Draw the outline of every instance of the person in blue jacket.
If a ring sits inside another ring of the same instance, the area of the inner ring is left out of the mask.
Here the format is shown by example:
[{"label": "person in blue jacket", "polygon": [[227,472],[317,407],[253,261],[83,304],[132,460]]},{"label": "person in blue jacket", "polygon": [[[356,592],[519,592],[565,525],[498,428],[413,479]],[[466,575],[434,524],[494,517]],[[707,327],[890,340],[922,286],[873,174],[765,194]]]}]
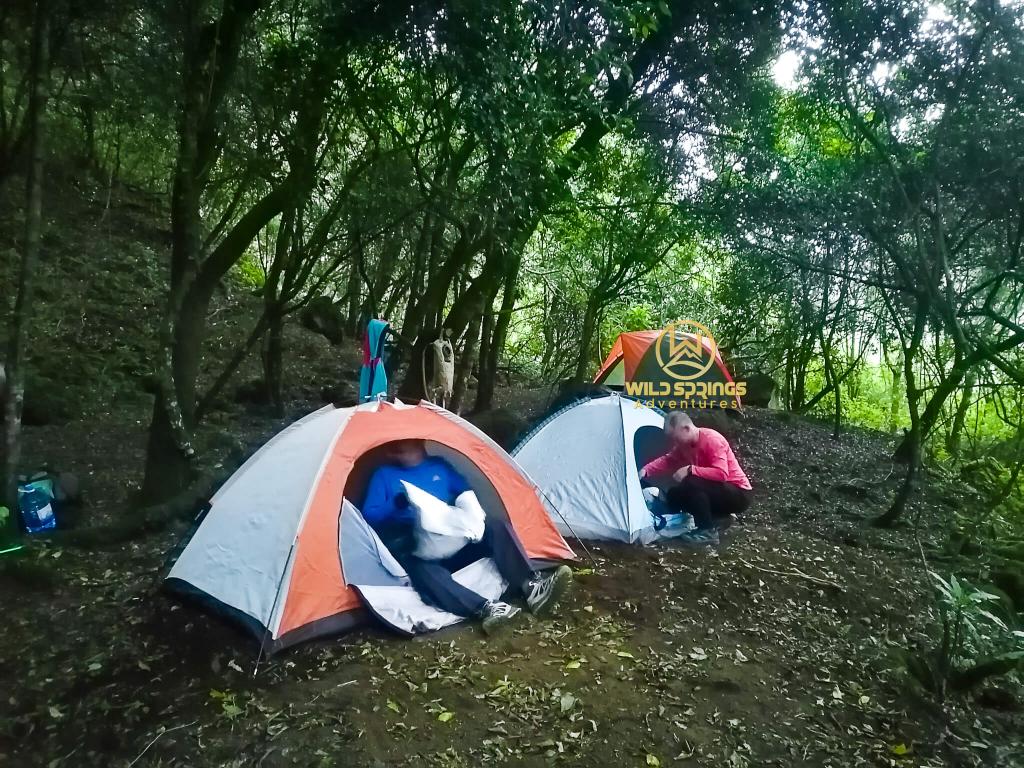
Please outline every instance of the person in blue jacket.
[{"label": "person in blue jacket", "polygon": [[484,631],[489,633],[514,618],[521,609],[501,601],[490,601],[455,581],[452,574],[482,557],[492,557],[503,577],[512,587],[521,590],[530,611],[538,617],[549,614],[570,588],[572,577],[571,569],[564,565],[544,573],[536,572],[508,521],[488,517],[483,538],[480,542],[468,545],[448,559],[435,561],[424,560],[413,555],[415,517],[401,485],[402,479],[451,505],[460,493],[471,489],[466,480],[443,459],[428,455],[422,440],[402,440],[389,445],[387,463],[376,469],[371,477],[362,510],[363,517],[376,531],[384,544],[406,570],[413,586],[424,600],[438,608],[466,618],[480,617]]}]

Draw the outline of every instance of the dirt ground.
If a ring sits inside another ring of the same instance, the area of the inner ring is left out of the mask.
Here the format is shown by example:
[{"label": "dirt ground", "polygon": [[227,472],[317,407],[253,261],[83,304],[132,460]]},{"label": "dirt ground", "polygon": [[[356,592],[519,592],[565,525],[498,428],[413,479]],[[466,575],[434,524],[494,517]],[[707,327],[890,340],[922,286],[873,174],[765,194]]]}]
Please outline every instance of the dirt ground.
[{"label": "dirt ground", "polygon": [[[926,487],[908,514],[909,527],[879,532],[865,522],[884,508],[901,472],[888,461],[892,446],[881,436],[855,430],[833,441],[827,426],[753,410],[735,430],[734,441],[756,489],[755,504],[744,523],[728,531],[718,551],[577,544],[576,589],[556,620],[525,620],[495,640],[466,625],[411,640],[400,639],[372,627],[338,638],[312,642],[256,664],[256,643],[221,620],[158,591],[180,528],[121,545],[89,549],[35,548],[26,558],[34,571],[0,577],[0,766],[472,766],[498,764],[533,766],[1024,766],[1024,717],[963,699],[939,709],[906,679],[903,657],[935,631],[934,600],[922,559],[936,553],[956,499],[937,488]],[[94,429],[31,429],[30,447],[82,475],[94,523],[119,515],[141,465],[144,414]],[[273,431],[275,424],[255,416],[235,426],[251,445]],[[521,412],[536,413],[542,393],[503,394]]]}]

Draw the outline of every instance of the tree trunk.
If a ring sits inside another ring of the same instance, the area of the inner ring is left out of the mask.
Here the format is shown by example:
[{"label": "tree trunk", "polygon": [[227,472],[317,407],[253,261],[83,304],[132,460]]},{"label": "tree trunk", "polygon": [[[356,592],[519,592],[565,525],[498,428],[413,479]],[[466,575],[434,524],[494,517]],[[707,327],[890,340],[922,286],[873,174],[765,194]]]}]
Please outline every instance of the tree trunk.
[{"label": "tree trunk", "polygon": [[803,353],[798,348],[797,353],[797,358],[793,370],[793,376],[792,399],[790,409],[794,411],[799,411],[802,407],[806,399],[806,380],[807,368]]},{"label": "tree trunk", "polygon": [[838,381],[834,365],[831,348],[822,331],[820,338],[826,382],[826,386],[832,389],[834,396],[833,437],[837,439],[840,435],[842,418],[841,382]]},{"label": "tree trunk", "polygon": [[174,409],[165,401],[163,393],[159,393],[156,397],[148,434],[144,478],[141,494],[144,500],[155,499],[165,500],[171,498],[189,484],[193,475],[192,457],[182,450],[180,438],[180,431],[173,423],[171,413]]},{"label": "tree trunk", "polygon": [[898,366],[890,362],[884,343],[882,349],[884,366],[889,372],[892,378],[889,394],[888,430],[890,434],[896,434],[898,426],[899,407],[902,394],[902,386],[903,380]]},{"label": "tree trunk", "polygon": [[[495,314],[492,302],[485,306],[481,319],[480,347],[478,355],[478,387],[477,394],[478,400],[480,391],[486,378],[495,376],[497,372],[488,370],[486,362],[490,359],[490,349],[494,332]],[[492,377],[489,387],[493,393],[494,382]]]},{"label": "tree trunk", "polygon": [[[546,376],[550,373],[551,363],[555,350],[555,328],[552,319],[557,299],[557,294],[552,294],[550,305],[545,300],[545,312],[543,316],[542,331],[544,342],[544,350],[541,362],[541,368],[542,374]],[[545,285],[545,298],[548,290]]]},{"label": "tree trunk", "polygon": [[964,388],[956,409],[950,431],[946,440],[946,449],[953,458],[959,456],[962,436],[966,420],[967,413],[972,403],[973,392],[976,381],[976,369],[971,369],[967,375],[964,384]]},{"label": "tree trunk", "polygon": [[[399,389],[400,395],[407,398],[418,396],[422,390],[424,353],[428,345],[440,336],[442,329],[449,329],[454,337],[462,335],[475,317],[484,312],[485,299],[495,282],[500,277],[503,261],[501,249],[493,245],[486,249],[487,255],[480,273],[459,296],[442,322],[439,317],[452,280],[457,276],[458,270],[454,267],[468,262],[474,253],[479,252],[481,244],[463,235],[456,245],[453,253],[441,268],[442,276],[433,276],[425,297],[417,305],[415,314],[425,319],[419,327],[406,374]],[[403,335],[409,336],[403,327]]]},{"label": "tree trunk", "polygon": [[476,360],[480,337],[483,315],[479,319],[472,323],[468,332],[460,355],[457,362],[453,392],[449,408],[453,412],[460,413],[463,400],[468,389],[468,381]]},{"label": "tree trunk", "polygon": [[49,10],[47,0],[36,0],[31,49],[29,110],[27,126],[30,156],[26,187],[24,238],[15,304],[10,327],[5,371],[6,385],[3,389],[3,439],[0,449],[2,453],[3,486],[0,492],[11,510],[17,510],[17,475],[20,463],[21,443],[20,437],[25,375],[24,351],[28,347],[32,318],[32,298],[35,274],[40,256],[42,224],[42,185],[46,107],[49,94]]},{"label": "tree trunk", "polygon": [[[185,23],[181,87],[181,114],[178,126],[178,147],[171,195],[171,274],[170,291],[162,322],[157,377],[158,391],[151,420],[142,495],[146,502],[160,502],[181,489],[173,484],[190,477],[194,452],[189,439],[196,408],[196,382],[208,304],[220,275],[209,275],[197,292],[191,290],[200,270],[202,243],[201,196],[222,146],[219,137],[219,110],[235,72],[246,27],[259,8],[262,0],[227,0],[217,21],[203,22],[197,5],[188,6]],[[253,220],[270,207],[265,200],[239,222],[245,224],[224,240],[242,241]],[[239,254],[251,241],[251,237],[239,248]],[[231,242],[232,251],[240,242]]]},{"label": "tree trunk", "polygon": [[[493,404],[493,397],[498,375],[498,370],[515,306],[520,268],[522,261],[521,249],[508,266],[503,287],[502,301],[498,314],[493,320],[493,332],[489,335],[486,358],[481,358],[481,367],[474,411],[479,412],[490,409]],[[485,313],[489,315],[493,312],[493,304],[496,297],[493,293],[485,302]]]},{"label": "tree trunk", "polygon": [[921,462],[921,446],[920,433],[916,424],[905,435],[903,446],[907,456],[907,469],[904,480],[889,509],[883,514],[872,521],[874,526],[884,528],[891,527],[902,515],[905,510],[906,505],[913,493]]},{"label": "tree trunk", "polygon": [[915,361],[920,350],[928,311],[927,304],[919,299],[919,305],[916,312],[914,330],[909,344],[903,344],[903,370],[907,401],[911,422],[911,427],[898,447],[894,455],[895,461],[907,461],[907,470],[903,484],[897,493],[889,510],[874,520],[873,524],[878,527],[891,527],[902,515],[910,498],[913,493],[922,458],[922,443],[923,437],[919,407],[921,392],[917,386],[917,375],[915,369]]},{"label": "tree trunk", "polygon": [[269,401],[272,403],[274,415],[279,418],[285,415],[283,384],[283,318],[280,312],[275,311],[268,319],[268,328],[263,358],[264,380]]},{"label": "tree trunk", "polygon": [[577,360],[573,379],[575,383],[581,384],[586,381],[588,369],[590,365],[590,353],[596,327],[597,316],[599,309],[598,293],[590,295],[585,311],[584,320]]},{"label": "tree trunk", "polygon": [[145,503],[164,501],[179,491],[192,479],[195,452],[191,444],[191,434],[197,411],[196,387],[209,295],[205,303],[198,303],[194,298],[183,307],[180,290],[172,292],[161,335],[161,359],[158,366],[158,393],[155,397],[148,438],[145,472],[141,493]]},{"label": "tree trunk", "polygon": [[410,283],[406,306],[403,314],[402,333],[408,338],[413,338],[418,329],[413,327],[416,321],[416,306],[422,295],[423,289],[423,274],[425,267],[427,249],[431,240],[431,235],[433,227],[433,216],[429,211],[424,213],[423,220],[414,250],[410,276]]},{"label": "tree trunk", "polygon": [[[942,414],[943,406],[965,377],[968,371],[959,365],[954,365],[949,374],[939,382],[933,391],[919,419],[919,440],[923,441],[928,438]],[[909,453],[909,446],[905,450],[901,444],[897,449],[897,454]]]},{"label": "tree trunk", "polygon": [[353,253],[346,289],[347,302],[345,332],[350,339],[361,333],[360,322],[360,314],[362,303],[360,292],[361,281],[357,261],[357,256]]}]

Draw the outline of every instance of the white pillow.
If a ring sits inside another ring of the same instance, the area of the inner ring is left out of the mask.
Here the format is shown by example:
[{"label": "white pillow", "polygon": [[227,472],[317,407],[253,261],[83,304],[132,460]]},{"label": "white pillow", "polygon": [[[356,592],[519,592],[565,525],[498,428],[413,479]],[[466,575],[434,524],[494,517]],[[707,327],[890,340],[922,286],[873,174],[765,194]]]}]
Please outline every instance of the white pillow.
[{"label": "white pillow", "polygon": [[466,491],[457,498],[455,506],[449,505],[422,489],[403,480],[402,484],[416,519],[415,532],[416,546],[412,554],[424,560],[442,560],[454,555],[469,543],[481,541],[484,532],[485,514],[474,492]]}]

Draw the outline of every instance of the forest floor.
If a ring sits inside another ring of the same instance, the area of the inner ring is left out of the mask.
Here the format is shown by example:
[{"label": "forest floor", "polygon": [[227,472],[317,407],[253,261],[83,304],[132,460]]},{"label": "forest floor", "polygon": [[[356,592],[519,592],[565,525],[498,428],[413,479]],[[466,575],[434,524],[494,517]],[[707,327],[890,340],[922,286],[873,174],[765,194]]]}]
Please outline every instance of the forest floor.
[{"label": "forest floor", "polygon": [[[0,766],[182,767],[575,765],[601,766],[1024,766],[1024,715],[985,707],[983,692],[937,707],[906,678],[904,656],[936,634],[935,593],[923,557],[936,569],[958,499],[938,477],[928,475],[901,528],[882,532],[867,522],[885,508],[900,478],[888,436],[853,429],[834,440],[825,424],[752,409],[731,435],[755,488],[755,505],[716,551],[588,545],[593,560],[577,545],[576,589],[557,618],[539,623],[526,619],[512,631],[489,641],[472,625],[407,640],[371,628],[293,648],[256,666],[256,643],[230,625],[163,594],[159,587],[184,526],[101,547],[33,546],[12,567],[0,565]],[[157,205],[77,180],[54,180],[47,233],[36,315],[29,396],[35,425],[26,429],[26,462],[76,472],[86,499],[83,527],[122,521],[139,484],[151,398],[142,385],[151,361],[167,245],[166,218]],[[287,328],[289,417],[281,421],[229,391],[196,440],[203,454],[229,468],[288,421],[324,402],[326,390],[355,378],[354,350],[335,347],[291,322]],[[257,302],[250,288],[228,281],[211,314],[207,360],[215,365],[246,336]],[[518,386],[501,388],[498,404],[530,419],[543,411],[551,392]],[[11,285],[15,210],[0,207],[0,285]],[[235,378],[244,385],[259,374],[255,355]]]},{"label": "forest floor", "polygon": [[[756,502],[743,524],[730,529],[718,551],[694,552],[663,545],[648,548],[589,544],[593,560],[578,545],[577,587],[557,619],[522,622],[511,632],[488,640],[474,626],[460,626],[409,641],[370,627],[345,636],[311,643],[263,661],[254,675],[255,642],[232,627],[159,592],[167,555],[183,532],[173,529],[131,543],[87,550],[50,547],[34,550],[31,559],[46,565],[47,579],[3,583],[0,598],[4,627],[0,640],[0,766],[473,766],[496,763],[516,765],[883,766],[1024,765],[1024,717],[959,700],[939,709],[906,680],[903,655],[933,632],[936,619],[921,552],[935,550],[950,516],[951,498],[926,485],[908,514],[917,527],[879,532],[865,522],[882,509],[898,479],[885,438],[856,430],[835,439],[821,423],[751,410],[733,437],[755,487]],[[104,424],[100,450],[85,450],[98,436],[92,428],[64,426],[65,468],[81,471],[98,522],[113,514],[138,466],[143,430],[134,419],[119,430]],[[540,410],[545,392],[503,391],[519,411]],[[55,436],[40,428],[28,432],[33,451],[45,451]],[[257,443],[271,424],[255,420],[238,427]]]}]

